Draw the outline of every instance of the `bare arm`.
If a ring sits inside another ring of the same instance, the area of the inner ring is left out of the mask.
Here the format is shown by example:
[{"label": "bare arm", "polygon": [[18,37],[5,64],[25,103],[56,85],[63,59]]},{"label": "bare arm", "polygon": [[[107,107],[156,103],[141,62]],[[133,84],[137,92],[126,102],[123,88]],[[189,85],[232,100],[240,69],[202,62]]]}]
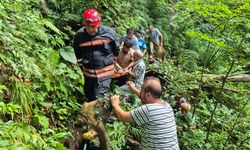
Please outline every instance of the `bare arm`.
[{"label": "bare arm", "polygon": [[115,95],[111,97],[111,103],[114,109],[115,113],[117,117],[120,121],[129,122],[133,122],[132,117],[130,112],[125,111],[121,108],[119,104],[120,104],[119,96],[117,95]]},{"label": "bare arm", "polygon": [[133,57],[134,57],[133,54],[134,56],[134,51],[131,47],[132,51],[130,58],[130,63],[129,64],[125,69],[124,67],[124,71],[126,71],[130,68],[134,66],[135,64]]},{"label": "bare arm", "polygon": [[137,77],[136,76],[136,74],[131,71],[127,71],[129,75],[133,78]]},{"label": "bare arm", "polygon": [[120,51],[122,49],[124,45],[124,41],[123,40],[120,44]]},{"label": "bare arm", "polygon": [[124,69],[125,71],[134,66],[135,62],[133,61],[131,61],[129,65],[125,68]]},{"label": "bare arm", "polygon": [[163,36],[164,35],[160,34],[160,46],[163,46]]},{"label": "bare arm", "polygon": [[134,83],[132,81],[128,81],[127,84],[133,92],[134,93],[139,97],[140,97],[140,90],[136,88]]}]

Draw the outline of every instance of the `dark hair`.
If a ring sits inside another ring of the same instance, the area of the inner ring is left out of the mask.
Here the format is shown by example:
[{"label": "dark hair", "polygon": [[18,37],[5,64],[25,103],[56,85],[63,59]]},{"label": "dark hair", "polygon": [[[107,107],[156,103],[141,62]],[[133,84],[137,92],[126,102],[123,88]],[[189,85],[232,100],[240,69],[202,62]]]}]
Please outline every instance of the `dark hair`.
[{"label": "dark hair", "polygon": [[124,42],[124,46],[128,48],[131,48],[132,46],[132,41],[128,39],[127,38]]},{"label": "dark hair", "polygon": [[[160,88],[156,88],[155,86],[148,84],[150,85],[147,85],[144,89],[144,93],[146,93],[150,92],[154,98],[160,98],[162,94],[162,89]],[[151,77],[146,77],[144,81],[151,80],[152,80],[156,81],[160,83],[160,80],[158,78],[150,76]]]},{"label": "dark hair", "polygon": [[127,34],[133,34],[134,32],[135,31],[131,28],[130,28],[128,29],[127,30]]},{"label": "dark hair", "polygon": [[137,30],[137,33],[142,34],[143,34],[143,31],[141,30]]}]

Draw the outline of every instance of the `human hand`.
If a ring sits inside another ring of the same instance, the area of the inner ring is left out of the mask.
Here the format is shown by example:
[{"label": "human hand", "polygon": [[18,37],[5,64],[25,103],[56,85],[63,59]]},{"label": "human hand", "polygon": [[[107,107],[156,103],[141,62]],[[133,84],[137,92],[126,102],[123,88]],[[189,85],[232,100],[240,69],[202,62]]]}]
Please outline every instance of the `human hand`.
[{"label": "human hand", "polygon": [[154,60],[154,59],[153,55],[150,55],[148,59],[150,61],[148,62],[153,62]]},{"label": "human hand", "polygon": [[128,69],[124,69],[124,74],[129,75],[131,75],[131,71]]},{"label": "human hand", "polygon": [[77,59],[77,62],[80,67],[83,66],[82,61],[82,59]]},{"label": "human hand", "polygon": [[128,72],[128,68],[124,68],[123,70],[126,74]]},{"label": "human hand", "polygon": [[112,106],[114,107],[120,104],[119,96],[118,95],[114,95],[110,98]]},{"label": "human hand", "polygon": [[131,81],[127,81],[127,84],[131,89],[135,89],[136,88],[134,83]]},{"label": "human hand", "polygon": [[118,72],[118,74],[122,75],[123,73],[124,75],[124,70],[122,69],[121,68]]}]

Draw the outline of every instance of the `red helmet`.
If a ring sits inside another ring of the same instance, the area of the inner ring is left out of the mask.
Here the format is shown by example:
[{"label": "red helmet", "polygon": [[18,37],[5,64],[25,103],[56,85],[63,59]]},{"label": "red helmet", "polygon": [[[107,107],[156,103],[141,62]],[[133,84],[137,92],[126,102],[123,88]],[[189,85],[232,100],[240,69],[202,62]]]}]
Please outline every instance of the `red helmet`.
[{"label": "red helmet", "polygon": [[84,24],[86,24],[94,26],[99,26],[101,23],[101,19],[100,15],[97,10],[93,9],[87,9],[83,14],[83,20]]}]

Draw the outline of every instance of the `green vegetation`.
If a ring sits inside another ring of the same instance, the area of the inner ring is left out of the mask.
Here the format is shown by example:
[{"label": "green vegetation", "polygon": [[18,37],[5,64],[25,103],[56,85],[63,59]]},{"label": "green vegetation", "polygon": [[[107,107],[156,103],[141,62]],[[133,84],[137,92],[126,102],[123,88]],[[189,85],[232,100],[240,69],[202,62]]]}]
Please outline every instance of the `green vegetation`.
[{"label": "green vegetation", "polygon": [[[84,80],[80,68],[76,65],[76,61],[72,52],[72,44],[75,32],[81,27],[81,16],[84,9],[93,7],[101,12],[103,24],[114,28],[119,36],[125,33],[128,27],[147,29],[148,24],[152,24],[164,34],[164,46],[167,51],[167,62],[157,66],[149,66],[149,68],[161,76],[167,83],[164,87],[164,96],[173,107],[175,103],[172,95],[180,95],[186,97],[193,107],[187,116],[176,112],[176,120],[178,127],[178,138],[181,149],[250,149],[250,87],[249,82],[232,82],[226,78],[236,74],[249,73],[250,65],[250,0],[244,0],[203,0],[183,1],[171,0],[94,0],[90,1],[86,0],[65,1],[51,0],[0,0],[0,149],[66,149],[65,140],[71,137],[73,142],[76,137],[75,130],[85,131],[87,127],[77,127],[74,122],[84,98],[83,91]],[[115,121],[106,124],[107,131],[114,149],[130,149],[131,147],[124,142],[127,137],[140,141],[138,135],[139,129],[131,125]],[[136,107],[139,100],[135,98],[133,106],[126,104],[122,107],[129,109]],[[222,78],[209,78],[206,74],[219,74],[225,76]]]}]

